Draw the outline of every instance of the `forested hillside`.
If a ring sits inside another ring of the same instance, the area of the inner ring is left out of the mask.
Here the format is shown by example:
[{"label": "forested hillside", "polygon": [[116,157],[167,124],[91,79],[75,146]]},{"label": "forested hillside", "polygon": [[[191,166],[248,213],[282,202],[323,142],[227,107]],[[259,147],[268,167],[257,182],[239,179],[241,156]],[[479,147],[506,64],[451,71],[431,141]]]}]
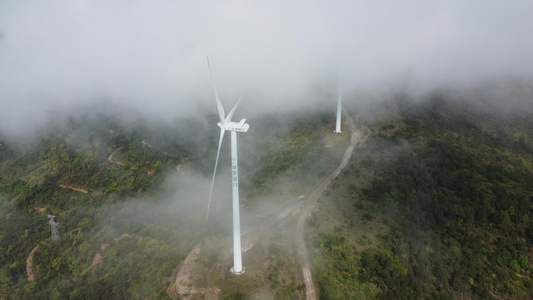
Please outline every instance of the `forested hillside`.
[{"label": "forested hillside", "polygon": [[[227,222],[231,207],[221,200],[231,197],[225,176],[229,163],[229,143],[223,144],[213,209],[206,227],[205,214],[218,140],[216,116],[165,123],[95,113],[89,117],[72,117],[65,121],[52,123],[28,140],[0,137],[0,299],[70,298],[75,299],[170,298],[177,269],[194,245],[204,242],[202,261],[192,279],[201,287],[208,282],[221,288],[221,298],[245,298],[261,291],[279,299],[303,296],[293,234],[298,218],[288,212],[297,211],[307,193],[338,164],[347,141],[327,145],[323,132],[332,132],[334,119],[331,113],[301,113],[257,118],[247,134],[238,135],[244,230],[261,232],[257,227],[272,226],[244,258],[251,270],[237,280],[220,267],[225,259],[218,252],[220,237],[230,237],[231,225]],[[320,198],[306,231],[314,278],[322,299],[374,298],[385,299],[424,298],[451,299],[529,298],[532,294],[533,224],[530,219],[533,208],[533,125],[531,96],[488,100],[476,93],[448,94],[441,91],[416,102],[403,93],[378,105],[380,113],[368,118],[354,101],[347,109],[357,119],[359,130],[371,131],[363,147],[356,150],[348,166]],[[47,215],[55,215],[61,239],[52,243]]]},{"label": "forested hillside", "polygon": [[[403,95],[398,95],[393,102],[383,104],[390,112],[389,117],[368,123],[373,133],[325,197],[312,222],[316,278],[319,284],[321,299],[369,298],[392,299],[427,298],[434,299],[524,299],[533,296],[532,272],[533,268],[533,224],[531,218],[533,210],[533,138],[533,101],[531,97],[487,99],[451,96],[436,92],[420,103],[415,103]],[[339,218],[331,222],[332,215]]]},{"label": "forested hillside", "polygon": [[[38,138],[20,146],[10,140],[1,140],[0,188],[2,192],[0,220],[2,231],[0,235],[2,298],[31,298],[39,294],[44,298],[87,297],[113,298],[120,293],[146,297],[164,293],[165,279],[190,247],[192,232],[168,230],[166,222],[184,222],[161,209],[161,205],[170,206],[170,201],[161,204],[159,188],[167,190],[160,175],[194,158],[190,153],[192,142],[182,138],[167,139],[181,134],[177,131],[164,133],[164,127],[155,136],[149,132],[149,126],[140,120],[124,125],[118,118],[101,116],[96,119],[72,118],[64,125],[52,125],[41,132]],[[56,243],[51,242],[47,214],[55,215],[61,239]],[[33,247],[37,247],[32,258],[34,279],[27,278],[26,261]],[[169,239],[171,232],[183,239]],[[160,214],[154,221],[150,216]]]},{"label": "forested hillside", "polygon": [[[167,298],[173,275],[193,245],[212,235],[230,236],[230,224],[225,216],[231,209],[217,198],[230,198],[226,184],[217,184],[212,220],[206,229],[205,218],[207,200],[218,140],[217,118],[187,119],[171,123],[147,121],[135,115],[128,118],[94,112],[88,117],[71,117],[64,122],[57,120],[37,133],[34,138],[17,140],[0,137],[0,286],[0,299],[48,299],[130,299]],[[243,213],[261,204],[257,200],[273,191],[281,179],[293,178],[294,188],[314,183],[320,175],[310,162],[320,160],[326,165],[330,160],[324,158],[319,133],[325,119],[319,115],[293,115],[287,116],[270,116],[256,120],[249,134],[239,137],[241,165]],[[226,172],[229,164],[229,142],[223,145],[218,181],[227,182]],[[51,241],[47,214],[55,215],[61,239],[55,243]]]}]

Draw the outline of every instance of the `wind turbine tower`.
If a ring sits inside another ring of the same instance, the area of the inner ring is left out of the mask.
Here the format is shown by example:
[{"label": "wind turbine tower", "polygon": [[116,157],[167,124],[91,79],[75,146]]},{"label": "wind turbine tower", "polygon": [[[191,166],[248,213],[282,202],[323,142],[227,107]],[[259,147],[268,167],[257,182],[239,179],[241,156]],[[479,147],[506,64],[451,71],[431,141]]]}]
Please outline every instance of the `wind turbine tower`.
[{"label": "wind turbine tower", "polygon": [[60,236],[57,229],[58,222],[57,224],[54,220],[55,216],[51,215],[47,215],[47,216],[49,219],[49,223],[51,226],[51,238],[53,242],[54,242],[60,239]]},{"label": "wind turbine tower", "polygon": [[206,220],[208,220],[209,210],[213,189],[216,172],[223,138],[225,131],[231,131],[231,160],[232,166],[231,170],[232,174],[232,200],[233,222],[233,243],[234,265],[229,271],[234,274],[239,275],[244,274],[244,269],[242,265],[242,252],[241,243],[240,220],[239,195],[238,166],[237,141],[237,132],[246,133],[250,126],[246,123],[246,119],[243,119],[239,122],[232,122],[231,119],[235,110],[239,103],[240,99],[235,105],[226,117],[225,114],[224,109],[218,95],[214,82],[208,58],[207,57],[208,66],[216,101],[220,121],[217,125],[221,128],[219,142],[216,159],[208,205]]},{"label": "wind turbine tower", "polygon": [[337,111],[336,128],[334,132],[337,133],[341,133],[341,118],[342,100],[342,86],[340,81],[339,80],[338,91],[338,96]]}]

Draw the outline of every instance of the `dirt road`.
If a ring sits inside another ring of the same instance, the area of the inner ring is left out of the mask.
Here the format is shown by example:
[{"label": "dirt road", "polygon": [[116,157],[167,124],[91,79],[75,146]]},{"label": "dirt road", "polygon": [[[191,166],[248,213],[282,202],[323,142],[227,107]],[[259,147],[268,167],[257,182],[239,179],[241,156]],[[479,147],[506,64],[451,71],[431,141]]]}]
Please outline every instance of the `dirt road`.
[{"label": "dirt road", "polygon": [[310,266],[307,250],[304,239],[305,224],[315,206],[317,201],[333,179],[337,177],[340,173],[347,165],[356,146],[360,147],[365,140],[361,140],[361,135],[356,127],[351,116],[343,110],[343,115],[350,129],[351,133],[350,143],[345,152],[339,166],[321,182],[317,189],[314,190],[308,197],[307,202],[298,222],[297,229],[297,241],[299,258],[302,268],[302,275],[306,289],[305,293],[306,299],[311,300],[318,299],[318,294],[313,281]]},{"label": "dirt road", "polygon": [[87,190],[79,188],[74,187],[70,185],[59,184],[59,188],[60,187],[64,189],[69,189],[83,193],[87,194],[88,192]]},{"label": "dirt road", "polygon": [[34,254],[38,248],[40,244],[37,244],[31,251],[26,261],[26,266],[27,280],[31,282],[32,281],[35,279],[33,269],[33,265],[32,263]]}]

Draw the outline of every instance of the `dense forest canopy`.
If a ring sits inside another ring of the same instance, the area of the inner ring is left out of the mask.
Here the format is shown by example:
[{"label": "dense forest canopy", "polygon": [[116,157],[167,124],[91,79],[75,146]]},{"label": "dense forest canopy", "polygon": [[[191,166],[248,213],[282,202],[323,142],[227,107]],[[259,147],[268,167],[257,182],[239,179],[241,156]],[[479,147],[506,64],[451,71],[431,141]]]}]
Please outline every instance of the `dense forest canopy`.
[{"label": "dense forest canopy", "polygon": [[[452,93],[440,91],[416,100],[401,92],[376,106],[381,113],[372,116],[354,102],[346,104],[347,111],[356,117],[359,129],[365,131],[366,143],[353,155],[349,164],[323,195],[309,222],[306,237],[313,263],[313,275],[322,299],[372,298],[527,298],[532,293],[533,227],[530,218],[533,208],[531,186],[533,179],[533,98],[520,92],[506,99],[495,93]],[[194,246],[200,243],[213,246],[213,237],[230,236],[229,205],[219,200],[214,202],[209,225],[205,224],[206,204],[218,140],[215,117],[166,123],[149,122],[138,117],[125,121],[112,114],[93,114],[91,118],[73,117],[61,124],[54,122],[29,143],[21,144],[10,138],[0,137],[0,225],[0,298],[29,299],[37,295],[52,299],[169,298],[177,269]],[[279,215],[288,208],[298,207],[300,199],[337,166],[346,144],[328,145],[323,134],[333,130],[335,118],[330,112],[263,116],[255,121],[248,134],[239,136],[243,223],[253,231],[272,215]],[[275,298],[304,297],[292,231],[298,218],[290,217],[273,231],[256,240],[258,250],[245,259],[256,259],[266,266],[265,273],[248,260],[251,269],[240,281],[229,276],[211,280],[222,287],[221,298],[246,298],[266,289]],[[208,250],[192,279],[198,287],[203,285],[215,266],[228,259]],[[51,242],[47,214],[55,215],[61,240]],[[222,175],[214,185],[221,198],[229,198],[230,190]],[[228,171],[229,155],[222,154],[219,175]],[[222,153],[229,153],[229,145],[223,144]]]},{"label": "dense forest canopy", "polygon": [[[373,134],[323,201],[324,210],[317,211],[313,238],[316,248],[316,257],[327,258],[326,267],[317,260],[317,277],[323,299],[343,299],[357,297],[396,299],[427,297],[444,299],[465,298],[483,299],[500,298],[529,298],[532,294],[533,224],[531,220],[533,209],[533,194],[531,188],[533,177],[533,115],[533,103],[531,96],[523,97],[493,98],[478,99],[453,97],[440,92],[431,95],[423,103],[413,103],[404,95],[396,95],[397,102],[388,104],[395,111],[391,117],[370,124]],[[329,215],[337,210],[331,205],[346,208],[342,220],[333,230],[323,225]],[[368,228],[362,233],[358,226]]]}]

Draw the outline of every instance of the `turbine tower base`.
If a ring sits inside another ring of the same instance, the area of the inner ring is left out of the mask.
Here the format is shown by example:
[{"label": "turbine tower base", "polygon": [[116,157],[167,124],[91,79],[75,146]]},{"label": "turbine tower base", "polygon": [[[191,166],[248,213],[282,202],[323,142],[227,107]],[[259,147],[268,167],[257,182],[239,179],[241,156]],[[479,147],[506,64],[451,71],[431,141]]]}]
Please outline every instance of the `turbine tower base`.
[{"label": "turbine tower base", "polygon": [[235,275],[241,275],[245,273],[245,269],[244,266],[241,272],[236,272],[233,267],[230,269],[230,273],[234,274]]}]

